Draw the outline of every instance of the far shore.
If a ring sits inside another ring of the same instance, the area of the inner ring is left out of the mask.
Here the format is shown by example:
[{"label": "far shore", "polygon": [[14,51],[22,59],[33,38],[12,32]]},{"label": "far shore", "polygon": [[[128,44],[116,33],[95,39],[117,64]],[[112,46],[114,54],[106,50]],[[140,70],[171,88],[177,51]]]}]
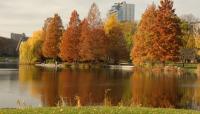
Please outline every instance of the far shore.
[{"label": "far shore", "polygon": [[[103,68],[116,69],[123,70],[132,70],[134,66],[132,65],[100,65],[97,67],[100,68],[98,67]],[[58,65],[54,64],[46,64],[43,63],[39,64],[35,64],[35,66],[49,68],[66,68],[70,67],[68,68],[73,67],[73,65],[69,65],[67,66],[64,64],[56,64]],[[88,69],[90,67],[86,66],[83,66],[81,63],[80,66],[78,68]],[[94,65],[95,69],[97,65]]]},{"label": "far shore", "polygon": [[17,62],[0,62],[0,64],[20,64]]}]

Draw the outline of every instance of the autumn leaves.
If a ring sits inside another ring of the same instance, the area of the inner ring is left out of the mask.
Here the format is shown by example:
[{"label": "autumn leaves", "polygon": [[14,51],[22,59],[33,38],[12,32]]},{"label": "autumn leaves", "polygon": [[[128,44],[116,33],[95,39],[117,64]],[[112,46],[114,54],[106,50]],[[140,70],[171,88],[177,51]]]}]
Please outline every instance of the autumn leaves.
[{"label": "autumn leaves", "polygon": [[161,0],[160,5],[158,8],[153,4],[154,5],[149,6],[145,12],[142,17],[142,19],[139,25],[137,33],[135,34],[134,41],[134,47],[132,51],[132,58],[134,63],[138,65],[140,65],[148,63],[154,63],[159,62],[163,63],[167,61],[175,61],[179,60],[180,54],[179,52],[182,45],[181,36],[182,38],[181,28],[180,26],[181,22],[179,18],[175,13],[175,11],[173,8],[173,2],[170,0]]},{"label": "autumn leaves", "polygon": [[[37,58],[28,62],[21,62],[27,59],[26,56],[21,56],[26,52],[30,52],[26,49],[22,49],[23,47],[21,45],[20,57],[20,64],[33,64],[38,61],[39,62],[50,61],[48,60],[55,61],[59,61],[71,63],[112,63],[110,62],[117,64],[121,59],[128,58],[128,50],[126,41],[124,35],[126,32],[131,34],[132,29],[124,30],[124,33],[122,28],[126,28],[124,24],[120,24],[115,17],[113,19],[113,16],[109,17],[105,23],[101,20],[100,12],[96,4],[92,4],[92,5],[87,18],[80,20],[78,12],[75,10],[72,12],[71,17],[66,29],[64,29],[60,15],[56,14],[52,17],[46,19],[41,33],[39,39],[43,43],[40,43],[40,54],[35,50],[31,51],[33,59],[36,55]],[[26,43],[30,40],[35,38],[31,38]],[[37,45],[36,43],[33,45]]]},{"label": "autumn leaves", "polygon": [[[124,36],[120,25],[116,18],[110,17],[104,24],[100,16],[100,12],[96,4],[92,4],[92,5],[87,18],[80,20],[79,15],[75,9],[71,15],[70,21],[66,29],[67,30],[63,30],[62,23],[60,18],[57,14],[51,19],[47,19],[43,30],[44,32],[43,38],[44,40],[43,49],[42,47],[44,58],[51,58],[56,59],[58,56],[64,62],[73,63],[84,62],[95,63],[104,62],[108,63],[112,60],[116,65],[122,58],[128,58],[128,53]],[[59,34],[63,32],[63,34]]]},{"label": "autumn leaves", "polygon": [[[175,13],[175,11],[173,8],[173,2],[170,0],[161,0],[160,6],[156,7],[154,4],[148,7],[143,15],[141,20],[138,26],[136,32],[136,24],[129,22],[119,22],[114,14],[110,16],[103,22],[100,16],[100,11],[95,3],[92,5],[87,18],[80,20],[78,12],[74,10],[71,15],[70,21],[66,28],[63,27],[61,17],[57,14],[55,14],[54,17],[48,18],[45,22],[41,35],[37,37],[39,44],[35,41],[35,46],[33,51],[31,51],[32,55],[31,57],[36,58],[31,63],[38,61],[40,62],[44,60],[53,59],[54,61],[59,60],[63,62],[74,63],[98,63],[103,62],[109,64],[117,64],[123,61],[128,61],[130,57],[128,56],[131,55],[132,62],[136,65],[142,65],[148,63],[152,64],[155,63],[163,63],[167,61],[178,61],[180,57],[180,48],[182,45],[181,37],[182,38],[181,22],[179,18]],[[27,59],[25,55],[28,50],[21,45],[20,57],[20,61]],[[42,48],[35,48],[40,47]]]},{"label": "autumn leaves", "polygon": [[60,57],[63,61],[72,62],[78,62],[95,61],[93,62],[105,61],[107,52],[107,38],[103,29],[103,25],[100,17],[100,13],[96,4],[93,4],[90,10],[88,17],[86,18],[81,22],[81,21],[77,12],[73,10],[70,20],[69,24],[61,39],[60,50]]}]

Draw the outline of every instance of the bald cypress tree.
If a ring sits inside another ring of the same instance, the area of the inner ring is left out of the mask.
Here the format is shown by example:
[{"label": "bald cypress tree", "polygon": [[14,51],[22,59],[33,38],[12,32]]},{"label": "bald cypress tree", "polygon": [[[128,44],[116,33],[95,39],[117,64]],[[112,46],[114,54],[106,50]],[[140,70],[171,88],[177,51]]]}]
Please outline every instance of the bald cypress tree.
[{"label": "bald cypress tree", "polygon": [[81,30],[80,45],[80,49],[79,53],[81,61],[86,61],[84,62],[89,61],[93,61],[94,59],[94,57],[92,51],[93,50],[92,45],[93,41],[92,43],[91,30],[91,28],[90,30],[89,24],[87,20],[88,19],[84,19],[81,23]]},{"label": "bald cypress tree", "polygon": [[62,35],[63,28],[62,21],[59,15],[57,14],[55,14],[53,18],[49,20],[49,21],[46,27],[44,28],[46,28],[44,37],[44,42],[42,48],[42,50],[44,57],[54,59],[56,59],[58,55],[59,51],[59,45],[60,39]]},{"label": "bald cypress tree", "polygon": [[164,63],[167,61],[172,61],[174,62],[179,60],[180,56],[180,48],[182,45],[181,36],[182,38],[181,26],[181,22],[177,15],[175,13],[175,9],[173,9],[173,2],[170,0],[161,0],[160,5],[157,10],[155,6],[153,6],[149,7],[144,14],[138,28],[138,30],[134,38],[134,47],[131,54],[134,64],[142,64],[148,62],[159,62]]},{"label": "bald cypress tree", "polygon": [[60,46],[60,54],[59,54],[62,60],[64,61],[73,62],[77,62],[79,59],[79,47],[80,31],[80,22],[79,15],[76,10],[74,10],[71,15],[70,21],[69,24],[67,28],[63,34],[63,35]]},{"label": "bald cypress tree", "polygon": [[93,3],[91,6],[90,10],[89,11],[87,19],[89,24],[91,28],[97,28],[102,26],[102,22],[100,12],[98,6],[97,7],[96,3]]},{"label": "bald cypress tree", "polygon": [[154,43],[153,40],[155,39],[156,35],[155,31],[154,31],[156,20],[157,13],[156,12],[156,6],[153,4],[152,3],[146,10],[142,16],[142,18],[139,24],[138,29],[136,33],[133,37],[134,41],[134,46],[131,53],[131,57],[133,61],[133,63],[137,65],[141,65],[148,62],[153,62],[155,60],[154,56],[152,52],[153,44]]},{"label": "bald cypress tree", "polygon": [[95,3],[93,3],[89,11],[87,20],[89,25],[90,31],[91,29],[90,36],[90,37],[92,41],[91,45],[92,49],[91,52],[94,59],[92,59],[96,62],[105,61],[107,56],[107,43],[108,43],[103,26],[99,9]]},{"label": "bald cypress tree", "polygon": [[156,37],[153,42],[154,42],[153,47],[153,51],[152,51],[156,58],[158,60],[162,62],[169,61],[175,61],[179,60],[180,54],[180,48],[182,45],[181,39],[182,35],[181,28],[181,22],[177,15],[175,13],[175,9],[173,9],[173,1],[171,0],[161,0],[160,2],[160,6],[158,7],[156,19],[156,25],[155,29]]}]

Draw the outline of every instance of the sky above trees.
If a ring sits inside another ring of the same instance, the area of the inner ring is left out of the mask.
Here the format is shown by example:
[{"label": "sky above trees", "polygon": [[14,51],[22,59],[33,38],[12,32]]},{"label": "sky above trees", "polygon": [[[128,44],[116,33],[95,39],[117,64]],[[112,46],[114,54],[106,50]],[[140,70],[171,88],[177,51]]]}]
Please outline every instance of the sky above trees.
[{"label": "sky above trees", "polygon": [[[10,33],[13,32],[19,33],[23,33],[23,32],[29,35],[35,30],[41,28],[43,25],[44,20],[48,17],[52,16],[54,13],[58,13],[61,15],[62,19],[66,20],[66,18],[69,22],[70,13],[75,9],[77,10],[80,15],[80,18],[83,19],[83,17],[87,16],[90,7],[93,2],[95,2],[99,7],[101,12],[101,16],[106,19],[106,14],[110,8],[115,2],[119,2],[124,1],[122,0],[0,0],[0,36],[10,37]],[[199,8],[200,1],[198,0],[174,0],[174,6],[176,9],[178,15],[189,14],[193,14],[198,17],[200,17],[200,11],[199,13],[200,7]],[[128,3],[132,3],[136,4],[136,9],[135,13],[136,21],[140,19],[142,14],[146,8],[149,3],[150,5],[153,1],[156,4],[158,4],[160,0],[124,0]],[[67,23],[65,20],[64,25],[65,27]]]}]

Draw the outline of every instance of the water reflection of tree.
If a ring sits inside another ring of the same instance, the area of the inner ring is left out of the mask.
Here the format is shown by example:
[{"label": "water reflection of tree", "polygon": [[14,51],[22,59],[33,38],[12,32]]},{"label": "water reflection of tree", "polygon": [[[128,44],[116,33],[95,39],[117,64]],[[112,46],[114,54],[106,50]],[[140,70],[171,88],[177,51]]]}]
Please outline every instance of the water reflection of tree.
[{"label": "water reflection of tree", "polygon": [[198,70],[197,73],[197,80],[195,82],[194,87],[195,85],[194,90],[194,95],[192,101],[193,99],[193,106],[194,108],[199,110],[200,108],[200,73]]},{"label": "water reflection of tree", "polygon": [[200,79],[198,79],[195,83],[195,84],[197,87],[196,86],[194,90],[193,103],[193,108],[200,110]]},{"label": "water reflection of tree", "polygon": [[180,101],[182,96],[178,88],[178,80],[176,74],[172,72],[167,73],[157,72],[156,73],[150,70],[139,69],[135,69],[137,70],[134,70],[134,73],[131,80],[132,80],[132,99],[134,104],[137,105],[147,106],[156,107],[178,107]]},{"label": "water reflection of tree", "polygon": [[53,70],[44,70],[42,73],[42,84],[41,82],[42,86],[42,90],[41,95],[42,102],[44,106],[55,106],[57,105],[59,100],[58,87],[58,82],[57,71]]},{"label": "water reflection of tree", "polygon": [[[122,77],[129,74],[124,74],[120,71],[97,70],[75,70],[65,69],[58,71],[38,68],[33,66],[21,66],[19,69],[19,79],[22,90],[28,86],[28,89],[33,96],[37,96],[37,98],[41,99],[43,106],[56,106],[61,99],[63,99],[67,105],[76,105],[76,101],[75,96],[79,96],[81,104],[84,105],[99,105],[104,103],[105,95],[105,90],[110,89],[110,90],[106,96],[110,100],[112,105],[118,105],[118,103],[122,100],[124,96],[128,96],[129,92],[127,89],[129,83],[127,83],[129,79],[128,77]],[[128,92],[124,95],[125,88]]]},{"label": "water reflection of tree", "polygon": [[186,72],[182,73],[180,77],[178,77],[180,88],[179,86],[180,92],[181,94],[182,92],[181,100],[179,104],[179,107],[186,108],[193,108],[192,103],[193,105],[193,100],[195,87],[193,86],[195,82],[197,79],[196,74],[194,73],[189,72]]},{"label": "water reflection of tree", "polygon": [[40,99],[41,99],[43,106],[56,106],[59,97],[58,96],[57,88],[58,84],[58,78],[56,72],[53,70],[44,70],[44,69],[33,66],[29,66],[21,65],[23,66],[19,66],[19,77],[20,87],[22,91],[27,90],[24,88],[27,88],[31,95]]},{"label": "water reflection of tree", "polygon": [[172,71],[164,72],[161,70],[156,72],[151,70],[143,69],[135,69],[133,75],[131,79],[132,83],[132,96],[133,104],[138,105],[156,107],[167,107],[184,108],[188,108],[199,109],[200,103],[200,93],[199,95],[200,90],[199,87],[200,83],[199,79],[195,73],[185,71],[183,72]]},{"label": "water reflection of tree", "polygon": [[24,65],[20,65],[19,68],[19,79],[20,87],[21,91],[25,91],[27,88],[31,94],[36,97],[40,97],[41,89],[41,85],[40,87],[41,81],[41,69],[36,67],[27,65],[28,66]]},{"label": "water reflection of tree", "polygon": [[[108,92],[107,97],[111,100],[111,104],[113,105],[117,105],[120,101],[121,100],[124,88],[119,86],[123,85],[123,80],[117,80],[121,78],[118,78],[114,79],[113,74],[109,74],[108,72],[96,70],[91,71],[85,70],[79,71],[77,74],[77,71],[68,70],[64,70],[60,73],[59,80],[59,93],[61,97],[65,98],[65,102],[68,104],[75,105],[76,103],[75,99],[74,98],[75,96],[79,96],[80,97],[80,101],[82,105],[95,105],[103,104],[104,99],[105,95],[105,90],[110,89],[109,94]],[[116,84],[118,85],[113,85]]]},{"label": "water reflection of tree", "polygon": [[[110,101],[112,105],[118,105],[119,101],[126,105],[130,104],[129,102],[132,96],[132,103],[136,105],[148,106],[157,107],[183,107],[188,108],[188,107],[197,109],[200,105],[200,79],[196,77],[196,74],[184,73],[178,76],[175,72],[169,72],[165,73],[159,72],[153,72],[149,70],[144,70],[140,69],[134,70],[134,74],[131,78],[131,88],[129,88],[129,77],[127,77],[130,73],[112,70],[113,71],[107,70],[74,70],[66,69],[58,71],[52,70],[43,69],[32,66],[19,66],[19,79],[21,91],[23,92],[28,90],[32,96],[41,99],[43,106],[56,106],[62,97],[66,104],[71,105],[76,105],[76,101],[75,96],[79,96],[82,105],[100,105],[104,103],[105,95],[105,90],[110,89],[106,96]],[[130,90],[132,91],[130,94]]]}]

